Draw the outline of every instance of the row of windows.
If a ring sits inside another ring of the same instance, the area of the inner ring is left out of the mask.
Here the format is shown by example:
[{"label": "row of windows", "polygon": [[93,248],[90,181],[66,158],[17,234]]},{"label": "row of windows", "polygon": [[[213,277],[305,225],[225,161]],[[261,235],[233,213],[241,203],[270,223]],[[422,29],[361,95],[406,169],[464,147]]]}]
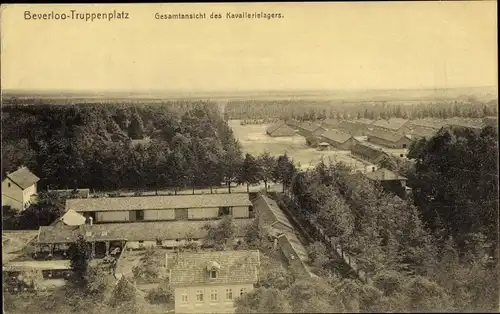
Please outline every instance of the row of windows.
[{"label": "row of windows", "polygon": [[[203,289],[199,289],[197,290],[196,291],[196,302],[203,302],[204,300],[204,291]],[[217,301],[219,300],[218,293],[218,289],[211,289],[210,292],[210,301]],[[232,289],[228,288],[230,289],[225,289],[225,300],[233,300],[233,293]],[[188,294],[186,290],[182,295],[182,302],[187,304],[188,300]],[[244,294],[246,291],[246,289],[241,287],[240,292],[240,296]]]}]

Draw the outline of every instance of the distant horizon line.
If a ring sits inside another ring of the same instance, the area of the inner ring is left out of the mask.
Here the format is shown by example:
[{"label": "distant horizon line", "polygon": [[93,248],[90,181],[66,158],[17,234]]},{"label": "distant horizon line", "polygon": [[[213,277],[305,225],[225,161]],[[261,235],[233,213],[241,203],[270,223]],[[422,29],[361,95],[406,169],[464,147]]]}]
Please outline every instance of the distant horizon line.
[{"label": "distant horizon line", "polygon": [[471,86],[442,86],[430,87],[380,88],[356,88],[330,89],[326,88],[316,89],[292,88],[280,89],[238,89],[200,90],[178,89],[94,89],[34,89],[12,88],[4,88],[1,90],[2,94],[17,93],[80,93],[84,94],[89,93],[195,93],[252,93],[275,92],[337,92],[350,91],[354,92],[359,91],[395,91],[430,90],[443,90],[462,89],[485,88],[498,88],[498,85],[473,85]]}]

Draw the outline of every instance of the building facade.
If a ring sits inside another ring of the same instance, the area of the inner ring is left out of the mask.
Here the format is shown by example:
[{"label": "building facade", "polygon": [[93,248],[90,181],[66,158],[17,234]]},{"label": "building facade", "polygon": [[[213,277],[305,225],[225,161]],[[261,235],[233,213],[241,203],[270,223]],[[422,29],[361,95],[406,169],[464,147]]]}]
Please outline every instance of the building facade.
[{"label": "building facade", "polygon": [[353,146],[351,150],[351,154],[371,163],[375,164],[379,164],[383,160],[386,158],[390,158],[389,154],[381,149],[373,146],[367,143],[356,142],[354,146]]},{"label": "building facade", "polygon": [[353,145],[354,145],[356,141],[351,135],[351,134],[334,129],[330,129],[322,134],[320,140],[329,144],[333,147],[340,150],[350,150]]},{"label": "building facade", "polygon": [[385,130],[373,130],[368,136],[368,142],[379,145],[389,148],[398,149],[408,149],[413,141],[409,136],[399,133],[389,131]]},{"label": "building facade", "polygon": [[24,210],[32,204],[35,200],[37,192],[37,183],[40,179],[35,175],[26,167],[22,167],[12,173],[8,173],[2,183],[2,206],[9,206],[12,208],[20,211]]},{"label": "building facade", "polygon": [[92,218],[94,223],[138,222],[143,221],[164,221],[217,219],[225,215],[230,215],[234,218],[250,218],[252,215],[253,207],[250,201],[248,193],[233,193],[229,194],[188,195],[166,196],[147,196],[104,198],[74,199],[68,199],[66,202],[66,210],[72,210],[83,215],[88,218]]},{"label": "building facade", "polygon": [[174,291],[175,313],[235,313],[234,300],[238,297],[253,290],[258,280],[258,274],[260,263],[259,251],[222,251],[191,253],[175,253],[166,256],[166,267],[169,272],[169,281]]},{"label": "building facade", "polygon": [[[141,249],[159,247],[171,249],[193,243],[210,246],[205,240],[208,234],[207,225],[214,227],[222,220],[208,220],[206,221],[171,221],[149,222],[123,223],[95,224],[87,224],[76,226],[69,226],[62,224],[55,226],[40,226],[36,244],[37,255],[60,256],[64,257],[69,247],[79,236],[83,236],[86,242],[88,242],[94,255],[99,256],[106,256],[116,248]],[[242,240],[249,227],[255,219],[239,219],[233,221],[235,226],[235,243]]]}]

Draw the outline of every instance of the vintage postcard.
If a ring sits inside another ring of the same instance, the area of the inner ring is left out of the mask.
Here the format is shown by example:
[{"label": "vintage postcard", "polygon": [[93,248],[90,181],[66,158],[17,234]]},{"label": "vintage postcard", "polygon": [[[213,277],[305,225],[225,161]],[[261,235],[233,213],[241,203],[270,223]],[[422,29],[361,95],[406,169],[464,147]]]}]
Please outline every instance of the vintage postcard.
[{"label": "vintage postcard", "polygon": [[3,312],[11,314],[156,313],[333,313],[356,312],[499,312],[498,116],[497,1],[405,2],[99,4],[5,4],[0,9],[1,75],[2,265]]}]

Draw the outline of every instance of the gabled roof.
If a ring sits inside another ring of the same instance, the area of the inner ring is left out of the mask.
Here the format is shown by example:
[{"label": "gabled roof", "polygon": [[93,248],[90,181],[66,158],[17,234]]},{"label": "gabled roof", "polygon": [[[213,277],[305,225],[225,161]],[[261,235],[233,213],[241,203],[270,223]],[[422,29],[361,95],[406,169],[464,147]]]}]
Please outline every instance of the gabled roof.
[{"label": "gabled roof", "polygon": [[[209,221],[176,221],[146,222],[93,224],[93,225],[86,224],[78,226],[67,226],[63,225],[55,226],[43,226],[39,227],[38,243],[73,243],[78,237],[78,235],[82,235],[89,241],[144,241],[167,240],[186,239],[188,235],[196,239],[206,238],[207,232],[203,227],[208,224],[214,226],[220,223],[220,220],[211,220]],[[236,227],[236,236],[240,237],[244,236],[247,229],[255,219],[234,219],[233,221]]]},{"label": "gabled roof", "polygon": [[[301,259],[307,259],[308,257],[307,251],[298,238],[296,234],[290,233],[283,233],[278,237],[278,241],[282,244],[284,243],[280,241],[285,241],[289,243],[289,246],[288,250],[286,245],[281,248],[287,252],[283,252],[285,253],[290,253],[286,255],[295,253],[295,255]],[[292,250],[289,249],[291,248]]]},{"label": "gabled roof", "polygon": [[285,125],[287,124],[283,121],[280,121],[270,126],[266,129],[266,133],[270,134],[271,133],[275,131]]},{"label": "gabled roof", "polygon": [[[258,280],[258,268],[260,264],[260,255],[258,250],[239,250],[237,251],[224,251],[202,252],[192,253],[194,252],[184,252],[177,254],[174,253],[174,257],[169,259],[167,255],[171,272],[170,280],[170,284],[174,286],[184,286],[210,284],[241,284],[250,283],[255,284]],[[207,265],[213,262],[217,263],[221,267],[217,272],[217,278],[211,279],[207,270]]]},{"label": "gabled roof", "polygon": [[438,131],[439,130],[424,127],[418,126],[414,126],[411,130],[409,134],[412,137],[427,138],[425,139],[433,137]]},{"label": "gabled roof", "polygon": [[68,210],[60,219],[65,225],[72,226],[76,226],[85,224],[86,220],[86,218],[73,210]]},{"label": "gabled roof", "polygon": [[343,126],[352,127],[359,127],[359,125],[353,120],[342,120],[338,125],[339,127]]},{"label": "gabled roof", "polygon": [[275,201],[264,195],[260,195],[257,199],[254,200],[254,205],[263,219],[270,225],[272,225],[278,222],[293,229],[293,227],[289,220],[283,212]]},{"label": "gabled roof", "polygon": [[328,127],[332,127],[333,128],[337,126],[341,121],[342,120],[336,119],[324,119],[321,124],[324,126]]},{"label": "gabled roof", "polygon": [[448,126],[457,127],[461,127],[475,130],[479,130],[485,127],[486,126],[484,122],[480,119],[471,119],[455,118],[445,119],[445,124]]},{"label": "gabled roof", "polygon": [[410,121],[407,119],[395,118],[391,118],[388,120],[381,119],[371,124],[374,126],[391,130],[395,131],[398,130],[407,124]]},{"label": "gabled roof", "polygon": [[420,119],[410,120],[410,125],[413,127],[422,127],[429,128],[437,130],[439,130],[444,124],[445,123],[443,119],[429,118],[424,118]]},{"label": "gabled roof", "polygon": [[279,122],[274,124],[267,128],[266,131],[267,134],[271,135],[275,132],[279,130],[282,132],[284,131],[289,134],[291,135],[295,133],[295,130],[284,122],[285,121],[281,121]]},{"label": "gabled roof", "polygon": [[313,132],[321,128],[323,128],[319,125],[314,123],[312,123],[308,121],[302,121],[298,126],[298,127],[308,131]]},{"label": "gabled roof", "polygon": [[230,206],[249,206],[253,204],[250,202],[248,193],[231,193],[229,194],[202,194],[194,195],[150,196],[124,197],[95,198],[81,199],[70,199],[66,200],[66,210],[74,210],[78,212],[95,211],[117,211],[140,210],[170,209],[193,208],[208,208]]},{"label": "gabled roof", "polygon": [[380,155],[384,155],[388,157],[390,157],[390,155],[381,149],[381,148],[373,146],[368,143],[364,143],[357,141],[356,143],[351,149],[353,152],[364,156],[369,159],[372,160],[379,157]]},{"label": "gabled roof", "polygon": [[367,137],[373,137],[385,140],[391,142],[397,142],[403,138],[405,137],[405,135],[387,130],[384,130],[376,128],[372,130],[371,130]]},{"label": "gabled roof", "polygon": [[345,142],[352,138],[351,134],[337,130],[338,129],[332,129],[323,133],[322,136],[326,139],[331,140],[335,142],[340,144]]},{"label": "gabled roof", "polygon": [[407,178],[401,176],[396,173],[389,170],[385,168],[380,168],[374,172],[370,172],[365,174],[366,177],[372,180],[381,181],[386,181],[403,180],[407,180]]},{"label": "gabled roof", "polygon": [[360,119],[355,120],[356,123],[366,125],[370,125],[374,123],[376,121],[374,120],[364,118],[360,118]]},{"label": "gabled roof", "polygon": [[24,190],[25,189],[31,186],[40,180],[40,178],[35,175],[26,167],[22,167],[17,170],[13,172],[7,174],[7,177],[17,185]]}]

